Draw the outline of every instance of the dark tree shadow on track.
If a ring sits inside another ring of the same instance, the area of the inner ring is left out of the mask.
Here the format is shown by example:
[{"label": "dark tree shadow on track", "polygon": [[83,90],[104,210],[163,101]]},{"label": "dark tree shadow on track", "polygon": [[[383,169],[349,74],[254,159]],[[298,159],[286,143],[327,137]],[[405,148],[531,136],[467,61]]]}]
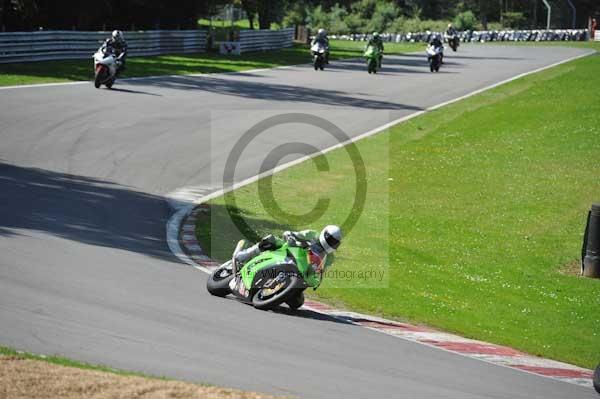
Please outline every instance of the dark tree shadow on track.
[{"label": "dark tree shadow on track", "polygon": [[[526,60],[525,58],[519,57],[514,57],[492,56],[471,56],[461,55],[460,49],[456,52],[448,51],[444,50],[444,58],[449,57],[455,59],[478,60],[506,60],[504,61]],[[406,58],[426,58],[424,49],[423,51],[423,55],[417,54],[404,54],[399,57]]]},{"label": "dark tree shadow on track", "polygon": [[202,76],[198,77],[184,76],[169,76],[161,79],[138,81],[128,81],[129,85],[153,86],[163,88],[179,90],[199,90],[223,95],[227,95],[253,99],[282,102],[298,102],[333,106],[352,107],[383,110],[421,110],[422,108],[410,105],[366,98],[357,97],[353,94],[341,91],[320,89],[312,87],[307,87],[229,79],[215,76]]},{"label": "dark tree shadow on track", "polygon": [[165,227],[169,212],[167,204],[163,197],[145,193],[114,183],[92,178],[12,165],[0,162],[0,236],[7,238],[28,233],[18,230],[29,230],[42,232],[66,239],[91,245],[114,248],[138,253],[174,262],[178,262],[168,249],[165,238]]},{"label": "dark tree shadow on track", "polygon": [[[423,55],[422,60],[412,59],[400,59],[396,57],[392,58],[383,57],[383,71],[395,74],[422,74],[427,72],[422,69],[422,67],[427,65],[427,58]],[[352,72],[358,71],[368,74],[367,69],[366,60],[352,60],[332,61],[332,63],[326,67],[325,72],[330,71],[341,72],[345,71]]]}]

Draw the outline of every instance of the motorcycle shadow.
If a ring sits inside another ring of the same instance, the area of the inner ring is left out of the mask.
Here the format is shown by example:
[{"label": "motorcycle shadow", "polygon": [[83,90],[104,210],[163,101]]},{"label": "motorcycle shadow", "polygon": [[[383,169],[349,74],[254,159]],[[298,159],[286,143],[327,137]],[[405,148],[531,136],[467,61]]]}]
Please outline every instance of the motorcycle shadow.
[{"label": "motorcycle shadow", "polygon": [[294,310],[282,305],[270,311],[281,315],[321,321],[325,321],[349,325],[353,325],[352,321],[345,320],[341,318],[332,316],[301,307],[300,309]]},{"label": "motorcycle shadow", "polygon": [[[268,311],[279,315],[321,321],[331,322],[348,325],[355,325],[351,320],[346,320],[339,317],[336,317],[321,313],[302,307],[295,310],[290,308],[285,305],[281,305]],[[224,298],[226,299],[235,301],[253,308],[252,304],[247,302],[242,301],[230,295]]]},{"label": "motorcycle shadow", "polygon": [[127,89],[122,88],[113,86],[111,89],[106,89],[107,91],[118,92],[134,94],[138,94],[163,97],[161,96],[163,95],[154,93],[137,90]]}]

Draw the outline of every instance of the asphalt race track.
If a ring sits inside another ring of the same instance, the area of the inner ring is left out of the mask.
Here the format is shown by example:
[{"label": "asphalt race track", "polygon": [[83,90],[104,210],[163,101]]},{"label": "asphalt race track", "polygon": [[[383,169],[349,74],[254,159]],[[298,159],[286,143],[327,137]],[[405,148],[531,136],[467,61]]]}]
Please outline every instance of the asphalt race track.
[{"label": "asphalt race track", "polygon": [[[531,70],[583,54],[588,50],[570,48],[483,46],[462,46],[457,54],[447,54],[446,63],[438,74],[430,73],[422,53],[386,58],[380,75],[368,75],[362,61],[335,62],[325,72],[315,72],[308,65],[247,73],[198,77],[171,77],[118,81],[114,90],[97,90],[89,83],[0,90],[0,344],[37,353],[57,354],[87,362],[104,364],[117,368],[243,389],[308,398],[558,398],[597,398],[592,390],[470,359],[339,322],[311,312],[261,312],[232,300],[211,297],[205,290],[206,275],[179,262],[167,249],[164,226],[170,214],[163,195],[183,186],[201,186],[208,192],[218,189],[228,151],[248,128],[268,116],[292,111],[321,115],[354,137],[393,120]],[[255,175],[267,149],[294,140],[325,148],[337,142],[316,129],[296,123],[270,129],[245,150],[239,165],[236,181]]]}]

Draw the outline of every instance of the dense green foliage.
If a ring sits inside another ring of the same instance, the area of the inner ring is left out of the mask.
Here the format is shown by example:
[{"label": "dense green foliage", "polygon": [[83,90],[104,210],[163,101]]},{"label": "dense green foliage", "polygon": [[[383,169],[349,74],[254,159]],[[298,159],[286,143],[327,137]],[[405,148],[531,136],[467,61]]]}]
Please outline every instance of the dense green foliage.
[{"label": "dense green foliage", "polygon": [[[545,9],[541,0],[323,0],[105,0],[101,1],[83,0],[0,0],[0,26],[9,31],[43,29],[65,29],[96,30],[105,28],[136,29],[194,28],[199,17],[210,17],[222,13],[226,6],[241,8],[246,12],[249,28],[269,29],[272,23],[282,23],[286,25],[297,25],[308,24],[314,27],[326,27],[334,33],[373,31],[415,31],[440,28],[446,22],[455,20],[465,27],[497,27],[532,28],[545,26]],[[586,27],[588,17],[600,13],[600,3],[596,0],[571,0],[577,8],[577,27]],[[571,27],[571,11],[567,2],[553,2],[552,27]]]},{"label": "dense green foliage", "polygon": [[[332,33],[340,34],[353,33],[362,33],[374,31],[395,33],[400,32],[411,32],[431,30],[442,31],[449,22],[454,22],[459,29],[502,28],[533,28],[543,26],[545,13],[540,4],[523,2],[511,3],[510,8],[507,1],[474,1],[470,0],[437,2],[427,1],[358,0],[336,3],[328,7],[321,2],[314,6],[312,1],[306,0],[295,3],[283,20],[294,23],[305,22],[314,28],[323,27]],[[593,14],[594,8],[600,13],[600,6],[589,3],[587,7],[584,0],[580,6],[580,12],[579,27],[587,26],[584,17]],[[561,12],[556,12],[552,21],[554,26],[571,27],[570,11],[565,10]],[[301,11],[303,3],[305,11]]]}]

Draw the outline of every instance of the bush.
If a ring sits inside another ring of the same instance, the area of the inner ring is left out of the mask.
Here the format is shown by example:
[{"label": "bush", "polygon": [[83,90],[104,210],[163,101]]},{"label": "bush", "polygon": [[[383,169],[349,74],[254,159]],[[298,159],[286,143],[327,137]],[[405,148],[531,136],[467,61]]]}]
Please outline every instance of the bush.
[{"label": "bush", "polygon": [[503,22],[504,26],[514,29],[523,29],[526,25],[526,19],[523,14],[524,13],[518,12],[507,12],[503,14]]},{"label": "bush", "polygon": [[348,16],[348,11],[344,7],[340,7],[336,2],[329,13],[329,31],[333,33],[340,34],[349,33],[348,24],[347,26],[346,20]]},{"label": "bush", "polygon": [[434,20],[425,20],[421,22],[421,27],[420,31],[444,32],[447,30],[448,21]]},{"label": "bush", "polygon": [[361,18],[360,14],[354,13],[349,13],[345,20],[345,23],[349,33],[355,33],[366,32],[367,28],[367,21]]},{"label": "bush", "polygon": [[375,12],[377,5],[377,0],[361,0],[351,4],[352,13],[359,15],[361,19],[366,20],[370,20]]},{"label": "bush", "polygon": [[[487,30],[492,31],[500,31],[505,29],[503,25],[498,22],[489,22],[487,28]],[[480,26],[478,29],[482,29]]]},{"label": "bush", "polygon": [[307,8],[304,2],[299,1],[292,4],[292,6],[287,9],[286,13],[283,18],[282,23],[283,26],[289,26],[302,25],[306,24],[309,18]]},{"label": "bush", "polygon": [[399,13],[399,9],[394,3],[381,1],[377,3],[375,9],[367,26],[367,30],[371,31],[384,32],[388,32],[394,21],[398,17]]},{"label": "bush", "polygon": [[421,21],[418,17],[414,18],[406,18],[402,16],[394,20],[390,28],[393,33],[410,32],[417,32],[421,30]]},{"label": "bush", "polygon": [[455,18],[454,21],[455,28],[458,30],[473,30],[477,27],[478,23],[477,19],[472,11],[467,11],[459,13]]},{"label": "bush", "polygon": [[330,29],[330,18],[327,12],[323,9],[321,5],[319,5],[309,12],[308,19],[308,23],[310,27],[314,30],[321,28],[323,28],[329,31]]}]

